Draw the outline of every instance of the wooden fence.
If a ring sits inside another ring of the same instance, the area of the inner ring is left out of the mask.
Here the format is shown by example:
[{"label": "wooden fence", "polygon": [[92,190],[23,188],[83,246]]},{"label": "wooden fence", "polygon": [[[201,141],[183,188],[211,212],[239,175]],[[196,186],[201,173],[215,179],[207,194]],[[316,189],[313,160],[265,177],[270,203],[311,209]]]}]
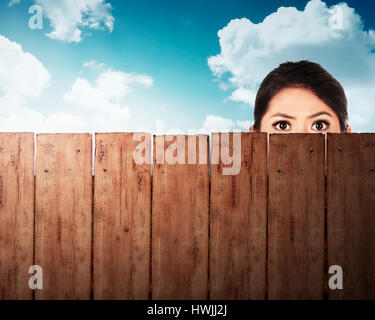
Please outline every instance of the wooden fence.
[{"label": "wooden fence", "polygon": [[[172,142],[167,140],[161,147],[156,142],[165,136],[154,137],[152,176],[150,163],[136,164],[134,155],[141,152],[131,133],[103,133],[95,135],[95,176],[92,175],[92,134],[37,134],[34,152],[34,133],[0,133],[0,299],[300,299],[375,299],[375,134],[276,134],[268,136],[264,133],[241,133],[241,171],[237,174],[225,176],[221,149],[228,146],[233,153],[233,136],[227,141],[218,133],[212,135],[212,142],[211,159],[218,157],[219,161],[210,163],[163,164],[157,161]],[[209,136],[182,136],[183,140],[197,142],[195,152],[186,149],[189,156],[208,158]],[[328,267],[339,264],[343,270],[343,290],[331,290],[328,286]],[[32,264],[43,267],[43,290],[29,289],[29,268]],[[151,151],[151,135],[145,134],[145,157]],[[36,163],[34,176],[34,155],[36,151]]]}]

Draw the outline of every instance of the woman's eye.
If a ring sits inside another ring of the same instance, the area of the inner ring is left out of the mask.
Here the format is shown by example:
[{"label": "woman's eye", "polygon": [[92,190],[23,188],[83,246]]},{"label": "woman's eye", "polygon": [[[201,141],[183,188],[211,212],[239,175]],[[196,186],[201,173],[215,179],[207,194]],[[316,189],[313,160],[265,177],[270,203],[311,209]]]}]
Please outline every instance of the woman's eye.
[{"label": "woman's eye", "polygon": [[283,131],[288,129],[288,127],[290,127],[289,123],[285,121],[279,121],[274,124],[273,125],[273,126],[275,129]]},{"label": "woman's eye", "polygon": [[313,125],[313,129],[318,130],[316,131],[321,131],[325,130],[329,127],[329,123],[325,121],[320,121],[322,120],[315,122]]}]

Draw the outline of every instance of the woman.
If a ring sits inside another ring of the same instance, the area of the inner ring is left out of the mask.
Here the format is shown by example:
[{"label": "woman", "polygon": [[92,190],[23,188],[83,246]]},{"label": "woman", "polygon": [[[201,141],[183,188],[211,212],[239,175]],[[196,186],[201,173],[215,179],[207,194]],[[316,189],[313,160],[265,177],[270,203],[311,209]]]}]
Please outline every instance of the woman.
[{"label": "woman", "polygon": [[258,91],[255,104],[254,115],[255,122],[250,128],[250,132],[257,131],[272,133],[322,133],[331,132],[336,133],[351,132],[351,128],[347,124],[347,101],[344,90],[338,81],[317,63],[306,61],[300,61],[298,62],[287,62],[282,64],[277,68],[270,72],[263,81]]}]

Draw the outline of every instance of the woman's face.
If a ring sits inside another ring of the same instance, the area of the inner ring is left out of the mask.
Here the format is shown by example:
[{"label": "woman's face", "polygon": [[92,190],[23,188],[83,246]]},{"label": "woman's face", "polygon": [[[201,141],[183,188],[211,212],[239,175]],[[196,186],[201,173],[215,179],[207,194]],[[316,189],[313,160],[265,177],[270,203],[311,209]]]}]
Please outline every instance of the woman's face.
[{"label": "woman's face", "polygon": [[328,132],[337,133],[341,133],[339,120],[334,111],[310,90],[303,88],[285,88],[278,92],[271,100],[267,111],[262,118],[259,131],[271,133],[324,133]]}]

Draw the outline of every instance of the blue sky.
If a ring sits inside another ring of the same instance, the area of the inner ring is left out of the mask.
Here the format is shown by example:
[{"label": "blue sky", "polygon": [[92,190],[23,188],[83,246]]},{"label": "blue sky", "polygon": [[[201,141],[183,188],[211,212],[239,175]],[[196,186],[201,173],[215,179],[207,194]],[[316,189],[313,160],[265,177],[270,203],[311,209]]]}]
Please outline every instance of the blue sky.
[{"label": "blue sky", "polygon": [[[312,0],[309,9],[304,9],[309,1],[238,1],[211,0],[141,1],[97,0],[97,7],[85,7],[86,0],[74,1],[83,5],[81,12],[71,0],[41,1],[22,0],[10,7],[8,0],[0,0],[0,34],[2,41],[0,48],[0,76],[9,79],[8,73],[14,75],[14,80],[0,80],[0,131],[80,131],[122,131],[166,129],[179,129],[185,132],[189,129],[246,129],[253,119],[253,97],[262,78],[273,68],[285,60],[309,59],[320,63],[342,82],[349,96],[349,122],[356,131],[375,132],[375,109],[371,104],[374,98],[375,70],[375,36],[370,30],[375,28],[375,3],[368,1],[346,1],[344,5],[336,6],[339,2]],[[343,30],[329,31],[329,36],[319,35],[305,36],[326,25],[338,9],[344,10]],[[44,15],[42,31],[29,29],[29,7],[35,3],[41,5]],[[275,53],[264,51],[264,64],[255,54],[265,47],[256,47],[259,42],[265,42],[267,48],[276,47]],[[82,30],[79,39],[72,40],[70,31]],[[273,28],[281,33],[273,38],[266,35]],[[294,11],[277,11],[282,7],[296,7]],[[224,28],[224,33],[220,44],[218,32]],[[273,23],[264,22],[270,14]],[[299,15],[304,12],[307,16],[300,21]],[[6,71],[1,71],[1,66],[9,66]],[[62,8],[61,13],[56,19],[56,12]],[[24,56],[31,53],[30,61]],[[24,70],[18,74],[18,66]],[[310,22],[303,24],[305,18]],[[363,24],[358,24],[357,17]]]}]

